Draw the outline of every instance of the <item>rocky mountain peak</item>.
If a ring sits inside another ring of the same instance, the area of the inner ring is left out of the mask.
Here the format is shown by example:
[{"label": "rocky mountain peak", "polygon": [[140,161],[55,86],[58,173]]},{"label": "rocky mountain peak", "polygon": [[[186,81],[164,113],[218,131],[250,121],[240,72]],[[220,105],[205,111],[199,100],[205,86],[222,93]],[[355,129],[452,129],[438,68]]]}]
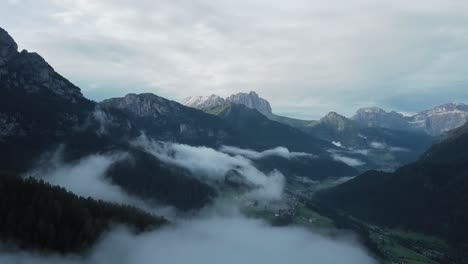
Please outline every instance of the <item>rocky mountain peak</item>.
[{"label": "rocky mountain peak", "polygon": [[225,99],[228,102],[236,104],[241,104],[253,109],[255,109],[264,114],[268,116],[272,114],[272,109],[268,101],[264,99],[259,97],[257,93],[253,91],[252,91],[248,93],[238,93],[230,96]]},{"label": "rocky mountain peak", "polygon": [[19,54],[17,50],[18,46],[11,36],[4,30],[0,28],[0,81],[2,81],[2,88],[20,90],[30,93],[38,93],[42,91],[47,91],[59,96],[69,101],[74,103],[82,100],[86,100],[81,93],[81,90],[57,73],[54,70],[40,55],[34,52],[29,52],[23,49]]},{"label": "rocky mountain peak", "polygon": [[339,130],[342,130],[351,125],[351,121],[345,117],[335,112],[329,112],[329,113],[320,119],[320,124],[325,125],[331,126]]},{"label": "rocky mountain peak", "polygon": [[387,128],[394,129],[398,129],[402,130],[409,129],[409,125],[407,119],[400,113],[394,111],[388,112],[380,108],[376,107],[371,107],[367,108],[363,108],[359,109],[356,113],[351,119],[366,125],[369,126],[374,126]]},{"label": "rocky mountain peak", "polygon": [[140,94],[130,93],[120,98],[112,98],[103,101],[99,104],[105,107],[110,107],[127,110],[137,116],[144,117],[156,117],[160,115],[168,114],[175,108],[179,106],[179,104],[169,100],[163,98],[151,93],[144,93]]},{"label": "rocky mountain peak", "polygon": [[1,28],[0,29],[0,66],[1,66],[5,65],[8,60],[9,60],[18,53],[18,46],[16,42],[14,40],[8,33],[8,32]]},{"label": "rocky mountain peak", "polygon": [[357,110],[357,114],[383,114],[387,113],[386,111],[380,108],[376,107],[368,107],[366,108],[361,108]]},{"label": "rocky mountain peak", "polygon": [[203,110],[206,110],[211,108],[228,104],[236,104],[243,105],[249,108],[258,110],[261,113],[267,116],[272,116],[272,109],[268,101],[262,98],[254,91],[250,91],[249,93],[239,93],[231,95],[224,99],[219,96],[213,94],[209,96],[199,96],[189,97],[181,101],[183,105]]}]

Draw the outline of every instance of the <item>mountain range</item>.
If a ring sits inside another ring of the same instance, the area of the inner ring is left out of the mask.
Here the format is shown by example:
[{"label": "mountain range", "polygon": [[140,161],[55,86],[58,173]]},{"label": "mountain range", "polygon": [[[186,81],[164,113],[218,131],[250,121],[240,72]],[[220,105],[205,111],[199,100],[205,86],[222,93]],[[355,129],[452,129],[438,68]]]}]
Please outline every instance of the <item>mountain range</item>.
[{"label": "mountain range", "polygon": [[[315,173],[309,176],[318,179],[332,175],[336,177],[355,175],[359,172],[355,168],[332,158],[326,150],[337,148],[327,141],[315,138],[295,128],[268,119],[249,108],[233,108],[218,117],[204,112],[152,94],[129,94],[120,98],[113,98],[97,103],[85,98],[79,89],[59,74],[39,55],[25,50],[18,52],[16,43],[3,28],[0,32],[0,125],[0,172],[7,172],[13,174],[22,174],[33,168],[38,161],[60,149],[65,162],[76,162],[82,158],[97,153],[126,152],[130,157],[114,163],[106,173],[107,177],[128,192],[148,200],[170,205],[183,210],[189,210],[202,207],[211,201],[217,194],[216,188],[199,180],[188,170],[168,163],[132,144],[132,140],[143,134],[151,140],[177,143],[214,148],[229,145],[260,151],[282,146],[292,151],[309,153],[320,158],[304,166]],[[302,164],[301,157],[293,160]]]},{"label": "mountain range", "polygon": [[395,111],[387,112],[384,110],[376,107],[359,109],[352,119],[369,126],[375,126],[399,130],[416,131],[423,131],[430,135],[437,136],[461,126],[465,124],[468,120],[468,105],[461,103],[448,103],[426,110],[422,111],[413,115],[404,115]]},{"label": "mountain range", "polygon": [[[340,149],[333,151],[335,156],[344,154],[364,163],[361,169],[384,168],[392,169],[400,165],[417,159],[421,153],[429,147],[433,140],[433,136],[420,129],[404,129],[402,124],[399,128],[395,125],[397,117],[402,115],[394,112],[389,113],[387,118],[379,123],[364,123],[364,117],[360,119],[356,117],[348,118],[332,111],[319,120],[301,120],[280,116],[273,114],[271,106],[267,100],[259,97],[254,91],[247,93],[240,93],[229,96],[224,99],[216,95],[191,97],[184,99],[181,103],[187,106],[193,107],[215,115],[222,113],[220,109],[230,108],[234,105],[242,105],[249,109],[256,110],[268,119],[297,129],[313,137],[333,144]],[[379,112],[377,108],[358,110],[359,116],[365,116],[361,113]]]},{"label": "mountain range", "polygon": [[[447,104],[409,116],[376,108],[359,109],[351,119],[332,111],[319,120],[301,120],[275,115],[269,102],[254,92],[240,93],[223,98],[215,95],[189,98],[180,103],[149,93],[127,95],[98,102],[87,99],[78,88],[58,73],[37,53],[18,50],[18,45],[6,31],[0,28],[0,201],[0,212],[8,212],[0,218],[0,240],[5,241],[19,241],[20,247],[50,250],[62,253],[87,250],[111,224],[126,224],[139,232],[166,224],[166,220],[129,206],[121,206],[88,198],[81,198],[59,187],[53,187],[37,179],[25,179],[29,172],[48,173],[36,169],[40,162],[57,162],[59,156],[62,163],[72,166],[89,157],[126,153],[103,170],[103,178],[124,193],[152,205],[170,206],[189,214],[209,205],[223,192],[234,195],[262,184],[275,187],[284,183],[286,200],[271,217],[276,219],[312,223],[320,218],[322,224],[340,226],[340,216],[324,222],[321,212],[334,212],[339,216],[343,215],[364,226],[366,231],[384,228],[403,229],[441,237],[450,243],[450,248],[444,252],[451,258],[452,248],[459,251],[453,256],[465,256],[468,245],[468,196],[468,139],[467,106],[460,103]],[[316,192],[310,188],[323,182],[333,187]],[[222,178],[209,181],[210,172],[204,166],[222,174]],[[255,200],[249,208],[266,214],[262,206]],[[258,181],[249,183],[246,176],[250,171]],[[416,248],[428,256],[434,253],[425,251],[417,243]],[[225,173],[221,168],[224,162],[231,166]],[[271,190],[265,191],[261,195],[271,195]],[[463,258],[452,263],[466,263]],[[318,204],[316,208],[308,207],[313,202]],[[382,237],[383,244],[389,241]]]},{"label": "mountain range", "polygon": [[[420,131],[432,136],[437,136],[463,125],[468,121],[468,105],[461,103],[448,103],[410,115],[406,115],[393,111],[388,112],[378,107],[371,107],[358,109],[356,113],[350,119],[369,127],[377,127],[386,128],[394,130]],[[317,125],[320,121],[312,120],[303,120],[275,115],[272,111],[271,105],[267,100],[262,98],[255,92],[252,91],[248,93],[239,93],[228,96],[224,99],[216,95],[189,97],[181,101],[181,104],[191,107],[203,110],[229,103],[240,104],[259,111],[270,119],[276,121],[301,129]]]}]

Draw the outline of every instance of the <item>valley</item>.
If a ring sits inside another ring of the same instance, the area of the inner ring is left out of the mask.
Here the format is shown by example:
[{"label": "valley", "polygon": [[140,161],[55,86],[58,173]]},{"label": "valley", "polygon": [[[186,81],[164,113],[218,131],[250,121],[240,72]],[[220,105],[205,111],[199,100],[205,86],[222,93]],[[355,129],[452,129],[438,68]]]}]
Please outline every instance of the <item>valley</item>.
[{"label": "valley", "polygon": [[317,120],[298,119],[275,114],[272,104],[254,91],[234,93],[223,98],[215,94],[188,97],[179,102],[151,92],[137,93],[130,90],[120,96],[110,97],[98,102],[86,97],[80,88],[61,75],[39,53],[22,50],[6,30],[0,29],[0,263],[37,264],[53,263],[80,264],[103,263],[281,263],[366,264],[423,263],[427,264],[468,263],[468,107],[465,103],[447,103],[409,114],[372,107],[359,108],[354,115],[347,117],[332,110]]}]

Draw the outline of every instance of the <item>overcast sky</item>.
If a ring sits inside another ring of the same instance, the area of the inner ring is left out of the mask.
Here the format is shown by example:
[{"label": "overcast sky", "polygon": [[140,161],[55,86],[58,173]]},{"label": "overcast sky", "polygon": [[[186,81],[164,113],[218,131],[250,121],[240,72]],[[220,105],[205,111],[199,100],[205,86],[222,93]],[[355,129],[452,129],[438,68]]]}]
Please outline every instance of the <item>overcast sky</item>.
[{"label": "overcast sky", "polygon": [[38,52],[60,73],[82,88],[86,96],[97,101],[131,92],[151,92],[177,101],[189,96],[216,94],[223,96],[238,92],[254,90],[272,103],[274,112],[302,118],[317,118],[333,110],[349,116],[359,107],[376,105],[389,109],[412,112],[439,104],[453,101],[468,102],[468,0],[462,0],[192,0],[2,0],[0,11],[0,26],[6,29],[17,41],[21,49]]}]

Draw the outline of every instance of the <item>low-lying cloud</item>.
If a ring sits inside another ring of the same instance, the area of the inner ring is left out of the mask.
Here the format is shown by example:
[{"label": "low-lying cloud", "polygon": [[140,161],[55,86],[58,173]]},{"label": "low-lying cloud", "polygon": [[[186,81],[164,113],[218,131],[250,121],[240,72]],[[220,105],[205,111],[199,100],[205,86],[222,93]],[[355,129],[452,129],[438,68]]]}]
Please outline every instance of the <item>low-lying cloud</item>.
[{"label": "low-lying cloud", "polygon": [[222,146],[219,150],[222,152],[234,155],[240,155],[250,159],[262,159],[267,157],[276,156],[281,157],[286,159],[290,159],[302,157],[316,158],[317,156],[313,154],[302,152],[290,152],[287,148],[283,147],[278,147],[260,152],[249,149],[244,149],[231,146]]},{"label": "low-lying cloud", "polygon": [[195,264],[218,263],[232,264],[245,263],[266,263],[270,264],[283,263],[293,263],[297,264],[306,263],[337,264],[341,263],[354,264],[370,264],[375,262],[358,244],[352,237],[341,237],[332,239],[303,228],[295,227],[272,227],[262,221],[238,216],[222,217],[217,216],[208,218],[199,218],[157,231],[134,235],[123,228],[116,229],[103,237],[90,253],[83,257],[71,256],[47,256],[23,252],[19,253],[0,253],[0,263],[33,264],[81,264],[104,263],[129,264],[156,263],[191,263]]},{"label": "low-lying cloud", "polygon": [[406,148],[391,146],[388,145],[382,142],[381,142],[374,141],[370,143],[370,147],[374,149],[381,150],[387,150],[393,152],[409,152],[410,150]]},{"label": "low-lying cloud", "polygon": [[[0,248],[0,263],[31,264],[83,264],[106,263],[129,264],[152,263],[224,263],[228,264],[247,263],[261,263],[276,264],[288,262],[297,264],[315,262],[323,264],[370,264],[375,262],[362,246],[350,235],[338,235],[331,238],[310,229],[295,226],[273,227],[262,220],[249,218],[242,214],[235,199],[227,197],[189,218],[179,218],[173,219],[174,224],[161,229],[136,235],[130,232],[124,227],[115,227],[106,234],[88,251],[83,255],[52,255],[35,252],[15,251]],[[265,174],[255,168],[250,160],[240,155],[232,156],[209,148],[195,147],[179,144],[152,141],[140,136],[133,144],[141,147],[165,162],[185,168],[207,181],[216,181],[232,168],[238,170],[249,180],[260,186],[265,193],[258,196],[265,199],[280,198],[283,190],[284,180],[280,172]],[[156,214],[161,214],[160,209],[144,203],[138,199],[127,194],[105,178],[105,173],[112,164],[128,157],[127,153],[120,153],[92,155],[71,163],[64,163],[61,159],[61,154],[59,150],[51,157],[42,161],[37,168],[28,174],[33,176],[46,175],[42,178],[52,184],[61,186],[81,196],[90,197],[121,203],[134,205]]]},{"label": "low-lying cloud", "polygon": [[143,135],[133,142],[134,145],[140,147],[164,162],[187,169],[196,177],[204,181],[214,183],[222,183],[225,179],[227,173],[233,171],[239,172],[248,181],[258,187],[248,194],[252,198],[264,200],[278,200],[282,198],[285,181],[282,173],[276,170],[266,173],[259,170],[253,165],[252,161],[242,156],[232,156],[214,149],[205,147],[197,147],[181,144],[166,142],[158,142],[149,139]]},{"label": "low-lying cloud", "polygon": [[356,167],[361,166],[365,164],[365,162],[361,161],[361,160],[344,156],[341,155],[336,153],[334,153],[330,155],[335,161],[339,161],[344,163],[348,165],[349,166]]},{"label": "low-lying cloud", "polygon": [[62,187],[78,195],[86,198],[89,197],[109,202],[131,205],[153,213],[163,214],[166,216],[172,215],[173,208],[150,205],[144,201],[134,196],[127,193],[119,186],[112,183],[105,175],[111,165],[128,157],[127,153],[96,154],[87,156],[75,162],[65,163],[62,159],[62,147],[51,155],[50,159],[44,159],[38,163],[36,167],[24,175],[41,179],[53,185]]}]

